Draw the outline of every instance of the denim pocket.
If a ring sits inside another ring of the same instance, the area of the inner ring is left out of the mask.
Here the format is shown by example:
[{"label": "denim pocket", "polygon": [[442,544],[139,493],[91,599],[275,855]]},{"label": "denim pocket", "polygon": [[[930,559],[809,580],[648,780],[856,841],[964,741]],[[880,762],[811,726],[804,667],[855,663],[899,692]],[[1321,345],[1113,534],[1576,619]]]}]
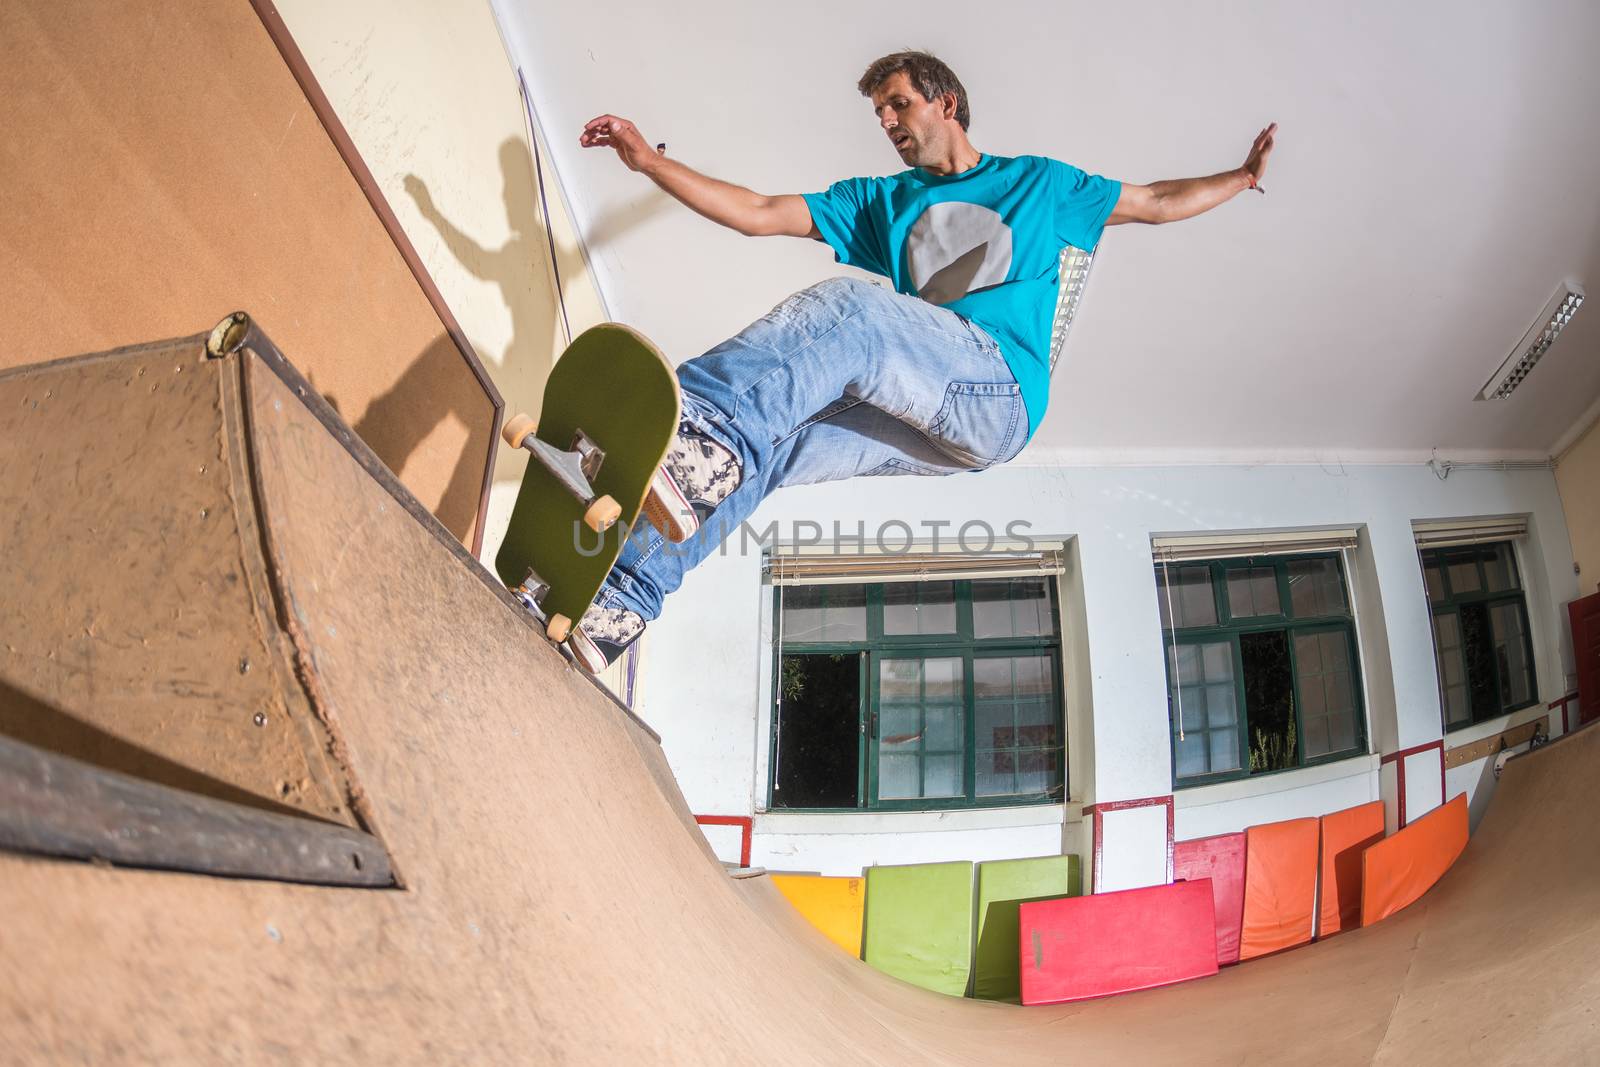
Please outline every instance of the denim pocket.
[{"label": "denim pocket", "polygon": [[1016,382],[999,383],[957,382],[948,384],[942,407],[929,426],[929,437],[944,450],[961,458],[975,468],[985,468],[1009,459],[1020,449],[1018,440],[1026,416],[1019,386]]},{"label": "denim pocket", "polygon": [[879,465],[863,473],[862,477],[897,476],[935,476],[953,473],[952,471],[938,469],[903,458],[890,458]]}]

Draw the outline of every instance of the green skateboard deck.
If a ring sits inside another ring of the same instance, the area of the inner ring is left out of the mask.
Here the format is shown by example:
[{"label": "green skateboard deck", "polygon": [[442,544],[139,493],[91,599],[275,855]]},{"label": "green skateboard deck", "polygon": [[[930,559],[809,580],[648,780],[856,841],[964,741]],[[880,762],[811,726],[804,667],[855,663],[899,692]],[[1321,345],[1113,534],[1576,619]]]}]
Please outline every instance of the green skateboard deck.
[{"label": "green skateboard deck", "polygon": [[[526,585],[531,570],[548,588],[535,598],[553,639],[564,639],[557,615],[575,625],[592,601],[620,553],[626,536],[639,522],[649,486],[674,437],[680,416],[680,392],[675,372],[652,343],[629,327],[611,322],[593,327],[574,339],[555,364],[547,380],[536,428],[522,446],[532,452],[495,565],[499,577],[514,591],[522,585],[524,602],[535,591]],[[615,504],[616,522],[601,533],[592,528],[607,506],[593,501],[608,496]],[[519,416],[506,423],[508,443],[526,423]],[[591,447],[603,452],[603,458],[580,463]]]}]

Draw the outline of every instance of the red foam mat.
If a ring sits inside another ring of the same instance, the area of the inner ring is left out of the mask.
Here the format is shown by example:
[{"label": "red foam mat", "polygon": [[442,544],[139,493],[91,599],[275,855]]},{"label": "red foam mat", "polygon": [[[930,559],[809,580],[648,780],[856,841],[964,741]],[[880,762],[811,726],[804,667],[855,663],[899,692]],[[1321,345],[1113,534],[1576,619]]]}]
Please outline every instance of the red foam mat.
[{"label": "red foam mat", "polygon": [[1237,963],[1240,957],[1240,944],[1244,902],[1246,835],[1243,831],[1177,842],[1174,847],[1173,867],[1175,880],[1190,881],[1210,879],[1213,890],[1218,963],[1222,965]]},{"label": "red foam mat", "polygon": [[1021,997],[1024,1006],[1075,1001],[1169,984],[1215,974],[1218,969],[1212,887],[1207,879],[1020,905]]}]

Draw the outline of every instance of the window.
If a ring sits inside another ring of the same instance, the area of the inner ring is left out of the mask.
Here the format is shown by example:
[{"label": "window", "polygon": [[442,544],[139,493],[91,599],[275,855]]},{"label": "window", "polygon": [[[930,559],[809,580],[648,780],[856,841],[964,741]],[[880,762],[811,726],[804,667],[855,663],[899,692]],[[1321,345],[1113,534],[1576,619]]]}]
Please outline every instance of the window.
[{"label": "window", "polygon": [[1419,551],[1431,609],[1442,713],[1446,730],[1458,729],[1529,706],[1538,701],[1527,609],[1512,542],[1500,542],[1425,549]]},{"label": "window", "polygon": [[1174,786],[1202,784],[1330,761],[1366,751],[1354,628],[1341,560],[1335,553],[1157,563],[1156,575],[1167,662]]},{"label": "window", "polygon": [[1042,577],[781,586],[774,591],[780,638],[777,650],[769,806],[774,809],[849,810],[921,810],[1059,802],[1065,795],[1065,739],[1060,641],[1054,579]]}]

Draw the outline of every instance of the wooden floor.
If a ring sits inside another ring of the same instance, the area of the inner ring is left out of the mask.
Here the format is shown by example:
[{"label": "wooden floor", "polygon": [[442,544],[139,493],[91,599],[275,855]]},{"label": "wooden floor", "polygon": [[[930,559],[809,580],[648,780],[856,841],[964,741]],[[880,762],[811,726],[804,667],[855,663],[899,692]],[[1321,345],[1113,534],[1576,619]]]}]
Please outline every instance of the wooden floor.
[{"label": "wooden floor", "polygon": [[[1487,816],[1457,867],[1422,902],[1383,924],[1182,986],[1069,1007],[1028,1009],[941,997],[900,983],[849,958],[801,920],[765,878],[731,880],[703,843],[652,736],[564,662],[478,569],[356,459],[279,376],[246,355],[129,388],[101,362],[56,372],[47,399],[134,413],[145,436],[119,487],[118,507],[61,541],[30,540],[27,525],[0,520],[0,573],[11,629],[0,637],[0,693],[25,692],[44,706],[84,696],[83,664],[102,663],[97,692],[114,695],[135,746],[159,747],[165,731],[185,734],[183,760],[207,762],[206,779],[252,793],[276,788],[251,770],[264,758],[308,776],[305,810],[372,830],[388,849],[401,889],[336,888],[125,869],[0,853],[0,1045],[8,1062],[759,1063],[1572,1063],[1594,1058],[1600,970],[1600,836],[1593,810],[1600,732],[1586,730],[1509,764]],[[73,465],[33,462],[44,443],[17,429],[0,437],[0,505],[28,498],[82,504]],[[269,676],[299,691],[274,703],[274,716],[309,716],[274,745],[246,752],[249,730],[224,728],[256,711],[221,682],[191,683],[206,663],[256,684]],[[0,375],[0,414],[46,396],[39,378]],[[144,571],[140,596],[108,596],[105,562]],[[185,533],[220,491],[230,515],[204,538]],[[209,584],[220,559],[252,595],[229,598]],[[207,481],[196,472],[222,459],[238,470],[233,481]],[[211,734],[184,730],[209,715],[219,724]]]}]

